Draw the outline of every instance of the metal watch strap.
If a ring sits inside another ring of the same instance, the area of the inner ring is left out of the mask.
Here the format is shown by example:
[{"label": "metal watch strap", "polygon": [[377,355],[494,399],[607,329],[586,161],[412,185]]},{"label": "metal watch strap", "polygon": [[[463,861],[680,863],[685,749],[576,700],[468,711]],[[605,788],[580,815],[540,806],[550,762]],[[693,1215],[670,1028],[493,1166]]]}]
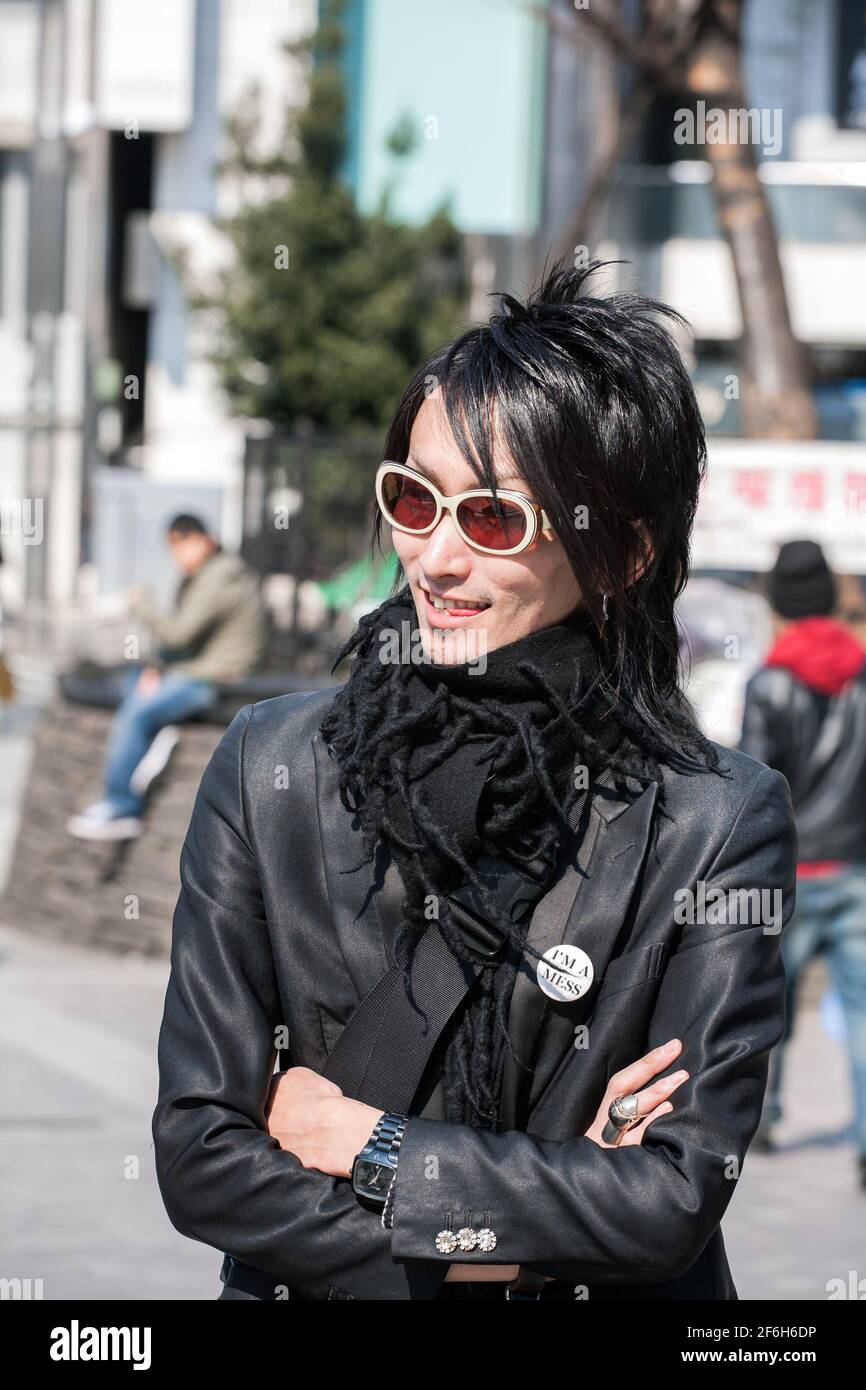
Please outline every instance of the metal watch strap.
[{"label": "metal watch strap", "polygon": [[[373,1164],[381,1161],[381,1167],[391,1167],[392,1175],[383,1199],[376,1198],[384,1203],[393,1187],[394,1177],[404,1130],[409,1118],[403,1114],[392,1112],[385,1112],[378,1120],[369,1139],[356,1158],[356,1162],[362,1158]],[[356,1190],[356,1196],[369,1198],[369,1194]]]},{"label": "metal watch strap", "polygon": [[380,1117],[362,1153],[367,1149],[374,1148],[379,1152],[398,1155],[402,1139],[404,1129],[409,1117],[405,1115],[391,1112],[387,1112]]},{"label": "metal watch strap", "polygon": [[383,1206],[381,1218],[381,1225],[384,1230],[389,1230],[393,1229],[395,1185],[396,1187],[397,1174],[395,1170],[388,1187],[385,1202]]}]

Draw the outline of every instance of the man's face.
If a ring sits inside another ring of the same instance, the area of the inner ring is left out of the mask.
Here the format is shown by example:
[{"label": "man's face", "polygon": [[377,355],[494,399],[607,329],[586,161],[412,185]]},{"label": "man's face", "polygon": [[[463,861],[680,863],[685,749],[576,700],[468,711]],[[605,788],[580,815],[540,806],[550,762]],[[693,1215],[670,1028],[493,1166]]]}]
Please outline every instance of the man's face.
[{"label": "man's face", "polygon": [[168,533],[168,541],[173,561],[184,575],[191,576],[197,571],[212,552],[215,546],[213,536],[196,533],[182,535],[173,531]]},{"label": "man's face", "polygon": [[[552,531],[538,532],[531,546],[516,555],[499,557],[478,551],[461,538],[449,513],[444,511],[435,529],[424,536],[413,536],[392,526],[392,542],[414,597],[425,658],[442,663],[461,662],[566,619],[582,602],[582,594],[562,546]],[[410,437],[410,451],[405,463],[426,475],[447,496],[482,486],[460,452],[437,389],[427,398],[417,414]],[[493,455],[498,485],[519,491],[535,502],[506,453]],[[483,605],[482,610],[468,616],[452,617],[435,609],[427,594],[446,599],[460,599]]]}]

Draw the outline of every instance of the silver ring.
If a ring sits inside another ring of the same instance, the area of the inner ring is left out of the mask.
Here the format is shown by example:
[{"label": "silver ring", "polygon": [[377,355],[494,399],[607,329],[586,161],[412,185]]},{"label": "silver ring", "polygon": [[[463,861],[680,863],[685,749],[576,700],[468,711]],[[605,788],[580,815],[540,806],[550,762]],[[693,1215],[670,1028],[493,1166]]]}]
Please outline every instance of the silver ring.
[{"label": "silver ring", "polygon": [[609,1118],[602,1131],[602,1141],[615,1147],[620,1144],[626,1131],[642,1118],[637,1114],[638,1102],[638,1097],[636,1093],[616,1097],[611,1103],[608,1110]]}]

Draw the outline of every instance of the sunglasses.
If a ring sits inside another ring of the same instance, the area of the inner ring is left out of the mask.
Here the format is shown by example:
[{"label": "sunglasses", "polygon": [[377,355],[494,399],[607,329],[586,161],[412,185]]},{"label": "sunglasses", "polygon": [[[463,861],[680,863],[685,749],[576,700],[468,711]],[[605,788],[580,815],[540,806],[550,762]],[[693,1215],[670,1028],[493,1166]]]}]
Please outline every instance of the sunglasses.
[{"label": "sunglasses", "polygon": [[445,510],[449,512],[459,534],[467,543],[483,553],[502,555],[518,554],[528,548],[540,532],[553,529],[544,510],[517,491],[498,488],[495,498],[491,489],[477,489],[446,496],[420,473],[406,465],[385,460],[379,467],[376,477],[376,493],[379,506],[389,524],[407,533],[421,535],[432,532]]}]

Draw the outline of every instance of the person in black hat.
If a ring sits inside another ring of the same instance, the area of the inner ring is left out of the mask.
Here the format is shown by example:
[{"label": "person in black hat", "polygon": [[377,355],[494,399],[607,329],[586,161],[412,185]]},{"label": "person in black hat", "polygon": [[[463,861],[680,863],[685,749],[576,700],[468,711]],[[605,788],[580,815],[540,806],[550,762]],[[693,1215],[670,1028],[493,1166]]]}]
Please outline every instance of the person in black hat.
[{"label": "person in black hat", "polygon": [[774,1147],[773,1129],[783,1115],[781,1097],[784,1050],[794,1028],[797,982],[803,967],[818,953],[826,954],[830,978],[844,1011],[854,1107],[854,1133],[861,1184],[866,1188],[866,652],[850,631],[832,616],[836,603],[836,582],[819,544],[809,538],[783,543],[766,582],[767,595],[777,617],[775,643],[747,685],[740,748],[782,772],[791,788],[799,839],[796,912],[782,942],[787,981],[786,1034],[773,1054],[762,1122],[756,1142],[766,1150]]},{"label": "person in black hat", "polygon": [[349,677],[335,687],[248,704],[232,721],[202,779],[185,844],[159,1053],[160,1090],[152,1122],[157,1175],[168,1215],[181,1232],[222,1250],[225,1299],[435,1299],[452,1297],[737,1298],[719,1226],[759,1119],[770,1050],[783,1034],[784,975],[778,942],[793,905],[795,838],[788,786],[780,773],[705,738],[681,693],[675,600],[687,580],[689,539],[706,459],[703,427],[692,385],[667,323],[676,312],[640,295],[587,293],[592,268],[556,265],[524,302],[503,294],[501,309],[420,364],[397,404],[375,480],[374,546],[384,533],[401,563],[394,593],[360,621],[333,665],[350,658]]},{"label": "person in black hat", "polygon": [[[780,631],[788,631],[790,622],[816,617],[827,618],[836,605],[836,581],[819,544],[812,540],[790,540],[780,546],[775,562],[766,579],[767,596],[778,618]],[[824,626],[808,630],[829,633],[834,629]]]}]

